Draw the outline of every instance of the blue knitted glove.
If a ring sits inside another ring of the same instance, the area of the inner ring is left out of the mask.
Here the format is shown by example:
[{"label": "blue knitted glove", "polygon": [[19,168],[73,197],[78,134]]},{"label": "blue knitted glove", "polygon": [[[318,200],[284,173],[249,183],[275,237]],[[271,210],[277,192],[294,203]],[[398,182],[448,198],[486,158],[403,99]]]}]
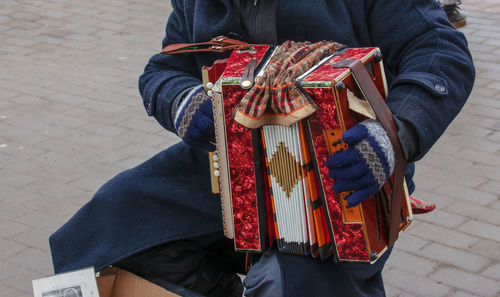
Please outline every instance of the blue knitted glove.
[{"label": "blue knitted glove", "polygon": [[332,188],[336,193],[351,191],[355,192],[345,198],[348,202],[348,208],[357,205],[364,200],[377,192],[391,175],[394,169],[395,161],[394,153],[392,145],[384,129],[377,121],[371,120],[366,120],[343,133],[342,140],[349,146],[346,150],[334,153],[326,162],[326,166],[330,169],[329,176],[336,180]]},{"label": "blue knitted glove", "polygon": [[182,101],[176,113],[174,124],[177,134],[186,144],[210,151],[215,151],[215,135],[212,102],[211,98],[204,92],[203,85],[198,86],[200,87],[195,87]]}]

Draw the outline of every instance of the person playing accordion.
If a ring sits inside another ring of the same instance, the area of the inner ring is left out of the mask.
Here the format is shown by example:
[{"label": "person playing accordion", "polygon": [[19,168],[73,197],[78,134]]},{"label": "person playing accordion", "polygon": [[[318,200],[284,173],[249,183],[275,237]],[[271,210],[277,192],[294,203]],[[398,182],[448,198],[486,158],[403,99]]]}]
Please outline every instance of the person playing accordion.
[{"label": "person playing accordion", "polygon": [[[211,193],[207,152],[215,149],[214,119],[211,99],[204,90],[201,78],[202,67],[229,56],[229,52],[171,55],[157,54],[151,57],[139,81],[139,87],[148,116],[153,116],[167,130],[177,134],[183,140],[138,166],[119,174],[99,189],[93,198],[50,238],[55,273],[93,266],[98,271],[110,265],[122,267],[184,296],[243,296],[264,296],[385,296],[381,272],[391,249],[373,264],[326,261],[280,253],[272,249],[254,257],[254,264],[242,282],[237,273],[245,274],[246,255],[234,251],[232,242],[223,236],[219,196]],[[254,44],[280,45],[286,41],[311,42],[330,40],[352,47],[378,47],[382,53],[389,92],[386,101],[398,129],[397,133],[407,164],[405,175],[408,191],[413,192],[415,187],[412,180],[415,162],[423,157],[462,108],[473,87],[475,71],[464,35],[453,28],[437,2],[433,0],[384,1],[380,0],[301,0],[295,1],[273,0],[172,0],[173,11],[168,19],[162,47],[172,44],[203,42],[222,35]],[[325,163],[335,180],[333,188],[336,192],[354,191],[347,200],[349,206],[355,206],[377,191],[393,172],[394,151],[385,131],[377,121],[366,120],[346,131],[341,138],[350,147],[328,158]],[[367,158],[368,150],[376,152],[377,158]]]}]

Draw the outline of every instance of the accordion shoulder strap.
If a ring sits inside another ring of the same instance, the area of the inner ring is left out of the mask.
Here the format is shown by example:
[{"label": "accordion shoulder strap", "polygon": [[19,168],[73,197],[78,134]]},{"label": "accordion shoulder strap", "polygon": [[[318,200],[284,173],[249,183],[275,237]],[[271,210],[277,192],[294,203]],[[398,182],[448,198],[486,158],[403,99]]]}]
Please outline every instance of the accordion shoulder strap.
[{"label": "accordion shoulder strap", "polygon": [[345,59],[336,63],[334,67],[341,68],[350,68],[355,80],[367,101],[368,101],[381,125],[383,126],[387,133],[394,149],[396,163],[394,173],[394,187],[391,202],[391,209],[389,231],[388,246],[392,245],[398,237],[399,231],[399,227],[401,220],[401,210],[404,194],[404,175],[406,164],[401,145],[397,135],[397,128],[392,113],[386,104],[385,101],[375,86],[369,74],[361,60],[357,59]]},{"label": "accordion shoulder strap", "polygon": [[180,53],[203,52],[222,52],[235,49],[244,50],[252,48],[251,45],[245,42],[234,39],[228,38],[224,36],[220,36],[213,38],[209,42],[194,43],[184,43],[170,44],[164,47],[161,52],[163,54],[176,54]]}]

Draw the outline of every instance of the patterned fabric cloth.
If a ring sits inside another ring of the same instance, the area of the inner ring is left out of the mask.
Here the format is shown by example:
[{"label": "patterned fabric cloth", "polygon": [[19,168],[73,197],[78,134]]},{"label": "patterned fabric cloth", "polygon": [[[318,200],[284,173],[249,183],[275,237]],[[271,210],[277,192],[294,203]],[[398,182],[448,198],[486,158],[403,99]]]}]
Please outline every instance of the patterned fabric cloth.
[{"label": "patterned fabric cloth", "polygon": [[271,57],[269,63],[261,76],[257,76],[253,86],[241,101],[235,114],[235,121],[249,128],[256,128],[268,124],[276,124],[288,126],[306,117],[316,111],[316,107],[295,84],[297,78],[326,57],[345,47],[341,44],[329,41],[321,41],[316,43],[287,41],[278,47]]},{"label": "patterned fabric cloth", "polygon": [[177,134],[186,144],[204,149],[210,151],[215,151],[215,136],[212,103],[211,99],[204,91],[203,85],[201,85],[193,88],[186,96],[179,106],[176,114],[174,123]]},{"label": "patterned fabric cloth", "polygon": [[347,197],[349,207],[355,206],[365,199],[376,193],[390,176],[394,170],[395,162],[395,158],[392,145],[384,129],[377,121],[371,120],[366,120],[359,124],[344,133],[342,139],[349,147],[344,151],[336,153],[327,160],[326,165],[330,170],[329,175],[336,180],[332,189],[337,193],[351,191],[356,191]]}]

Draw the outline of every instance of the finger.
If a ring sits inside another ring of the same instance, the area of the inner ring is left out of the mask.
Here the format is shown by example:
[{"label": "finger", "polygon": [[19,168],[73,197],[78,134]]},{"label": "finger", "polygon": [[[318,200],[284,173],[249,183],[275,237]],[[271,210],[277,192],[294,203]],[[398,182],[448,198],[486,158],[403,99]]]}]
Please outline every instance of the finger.
[{"label": "finger", "polygon": [[200,146],[204,149],[204,150],[212,152],[216,150],[216,146],[212,143],[208,142]]},{"label": "finger", "polygon": [[189,144],[193,145],[206,142],[208,141],[208,136],[206,132],[202,130],[197,126],[195,125],[191,125],[193,126],[190,126],[184,138],[184,141]]},{"label": "finger", "polygon": [[203,103],[199,110],[200,113],[212,119],[213,119],[213,112],[212,101],[211,99],[207,99],[207,101]]},{"label": "finger", "polygon": [[214,120],[206,115],[202,114],[197,114],[196,116],[196,120],[193,120],[192,122],[192,126],[193,126],[199,130],[204,131],[214,130]]},{"label": "finger", "polygon": [[196,122],[195,126],[200,132],[200,138],[205,139],[209,141],[215,142],[215,131],[213,118],[206,117],[205,115],[200,115],[200,119]]},{"label": "finger", "polygon": [[346,180],[356,180],[369,173],[369,169],[368,168],[364,163],[365,162],[359,162],[350,166],[338,168],[337,168],[329,170],[329,176],[335,180],[339,179]]},{"label": "finger", "polygon": [[336,193],[338,193],[350,191],[362,189],[370,186],[374,184],[377,184],[375,180],[371,174],[367,174],[356,180],[344,180],[340,179],[334,182],[333,189]]},{"label": "finger", "polygon": [[199,131],[194,134],[189,136],[184,139],[184,142],[189,145],[194,147],[203,149],[209,151],[215,151],[216,147],[215,146],[214,141],[212,141],[207,137],[203,136],[203,134],[200,134]]},{"label": "finger", "polygon": [[356,144],[366,137],[366,136],[368,132],[365,126],[363,125],[359,125],[359,124],[343,133],[342,138],[343,141],[349,145],[353,145]]},{"label": "finger", "polygon": [[347,206],[349,208],[357,205],[367,198],[368,198],[374,194],[379,190],[379,188],[377,184],[375,184],[370,186],[356,191],[347,198],[348,203]]},{"label": "finger", "polygon": [[330,169],[341,168],[355,164],[361,161],[362,160],[360,155],[358,151],[352,148],[351,148],[346,149],[346,150],[334,153],[333,155],[327,158],[326,162],[326,166]]}]

